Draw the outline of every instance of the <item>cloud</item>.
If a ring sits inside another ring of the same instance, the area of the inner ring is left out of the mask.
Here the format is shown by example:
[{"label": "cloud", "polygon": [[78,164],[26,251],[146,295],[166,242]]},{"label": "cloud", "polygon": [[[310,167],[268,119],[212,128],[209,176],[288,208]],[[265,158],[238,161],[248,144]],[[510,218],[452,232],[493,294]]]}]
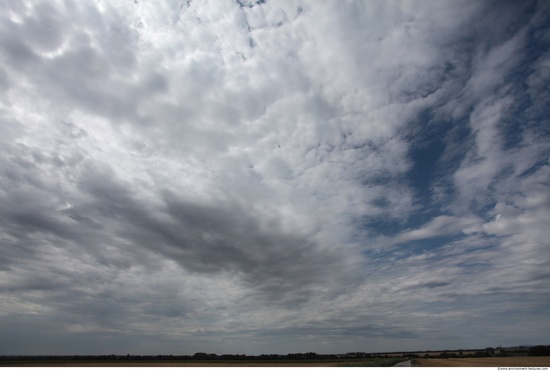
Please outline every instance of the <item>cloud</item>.
[{"label": "cloud", "polygon": [[[6,335],[0,337],[0,348],[5,354],[70,353],[263,353],[307,351],[344,352],[363,343],[366,351],[463,347],[543,342],[547,269],[548,171],[547,92],[548,59],[545,17],[547,5],[536,3],[498,5],[468,1],[412,3],[352,2],[171,2],[81,3],[57,1],[4,4],[0,24],[0,88],[4,99],[0,106],[0,241],[0,319]],[[513,325],[513,316],[527,319]]]}]

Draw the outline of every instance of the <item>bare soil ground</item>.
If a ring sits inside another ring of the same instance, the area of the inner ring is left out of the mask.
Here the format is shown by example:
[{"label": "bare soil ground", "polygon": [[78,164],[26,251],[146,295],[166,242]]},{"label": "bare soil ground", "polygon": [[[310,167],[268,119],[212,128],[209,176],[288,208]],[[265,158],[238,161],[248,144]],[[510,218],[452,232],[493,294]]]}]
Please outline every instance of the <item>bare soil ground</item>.
[{"label": "bare soil ground", "polygon": [[134,362],[136,363],[128,362],[123,363],[117,362],[87,363],[78,363],[66,363],[28,364],[30,363],[12,364],[8,367],[335,367],[341,365],[337,362],[301,363],[271,363],[267,362],[257,363],[212,363],[190,362]]},{"label": "bare soil ground", "polygon": [[17,361],[0,363],[0,367],[102,367],[375,367],[390,366],[404,360],[404,358],[373,358],[369,359],[338,359],[316,360],[301,360],[294,361],[290,360],[276,361],[167,361],[133,361],[129,360],[111,361],[53,361]]},{"label": "bare soil ground", "polygon": [[415,366],[424,367],[550,367],[550,357],[489,357],[485,358],[461,358],[439,359],[416,359]]}]

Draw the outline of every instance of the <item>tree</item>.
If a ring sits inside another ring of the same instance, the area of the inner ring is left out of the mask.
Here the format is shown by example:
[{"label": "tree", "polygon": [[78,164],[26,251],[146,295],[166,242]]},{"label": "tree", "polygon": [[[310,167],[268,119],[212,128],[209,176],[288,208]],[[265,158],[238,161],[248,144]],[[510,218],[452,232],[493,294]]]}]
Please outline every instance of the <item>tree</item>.
[{"label": "tree", "polygon": [[529,351],[528,355],[531,356],[550,356],[550,346],[538,345],[539,346],[534,346],[530,348],[529,347]]}]

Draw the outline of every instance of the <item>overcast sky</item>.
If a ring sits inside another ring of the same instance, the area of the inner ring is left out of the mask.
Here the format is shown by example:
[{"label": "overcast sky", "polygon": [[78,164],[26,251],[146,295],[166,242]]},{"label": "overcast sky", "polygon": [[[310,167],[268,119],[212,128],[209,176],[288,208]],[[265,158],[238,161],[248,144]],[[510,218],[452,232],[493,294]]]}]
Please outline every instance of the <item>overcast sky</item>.
[{"label": "overcast sky", "polygon": [[7,1],[0,3],[0,354],[145,354],[339,352],[443,349],[550,343],[550,1],[319,1],[293,0],[145,1]]}]

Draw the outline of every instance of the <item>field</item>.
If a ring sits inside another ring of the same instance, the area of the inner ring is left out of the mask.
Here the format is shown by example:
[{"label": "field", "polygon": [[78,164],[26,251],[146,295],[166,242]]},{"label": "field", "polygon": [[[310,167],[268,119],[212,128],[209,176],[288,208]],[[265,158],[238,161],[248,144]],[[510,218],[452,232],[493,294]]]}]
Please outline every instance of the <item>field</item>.
[{"label": "field", "polygon": [[416,359],[415,366],[424,367],[550,367],[550,357],[489,357],[485,358],[461,358],[439,359]]},{"label": "field", "polygon": [[377,367],[390,366],[404,360],[404,358],[372,358],[370,359],[341,359],[319,360],[308,360],[260,361],[128,361],[124,360],[114,361],[61,361],[57,360],[47,361],[22,361],[0,362],[0,367],[107,367]]},{"label": "field", "polygon": [[194,362],[163,362],[147,361],[145,362],[83,362],[45,363],[21,363],[6,365],[2,366],[17,367],[334,367],[338,366],[338,362],[322,362],[300,363],[283,363],[263,362],[257,363],[244,361],[237,363],[224,362],[216,363]]},{"label": "field", "polygon": [[116,361],[39,361],[32,362],[26,361],[17,361],[0,363],[0,367],[10,366],[11,367],[377,367],[390,366],[404,360],[404,358],[374,358],[370,359],[344,359],[291,361],[293,360],[275,361],[128,361],[124,360]]},{"label": "field", "polygon": [[[58,360],[44,361],[22,361],[0,362],[0,367],[6,366],[15,367],[133,367],[377,367],[390,366],[404,360],[404,358],[372,358],[370,359],[340,359],[318,360],[293,360],[271,361],[197,361],[192,360],[174,361],[170,360],[162,361],[147,360],[141,361],[124,360],[114,361],[105,360],[101,361],[62,361]],[[419,358],[414,361],[414,366],[421,367],[550,367],[550,357],[523,357],[452,358],[446,359],[425,359]]]}]

